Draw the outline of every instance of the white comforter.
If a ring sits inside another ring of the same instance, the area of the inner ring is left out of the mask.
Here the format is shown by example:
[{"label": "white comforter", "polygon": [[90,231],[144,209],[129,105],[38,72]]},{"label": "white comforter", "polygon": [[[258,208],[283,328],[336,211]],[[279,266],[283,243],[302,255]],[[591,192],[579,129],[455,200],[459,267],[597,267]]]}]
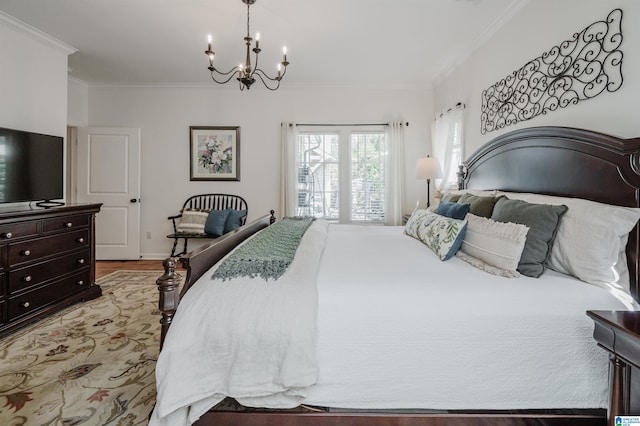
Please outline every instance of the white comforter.
[{"label": "white comforter", "polygon": [[294,259],[284,275],[277,280],[267,282],[262,279],[237,278],[227,281],[211,280],[211,274],[203,276],[185,296],[179,306],[156,365],[156,374],[158,397],[149,425],[178,425],[191,424],[209,409],[227,396],[232,396],[245,406],[276,407],[295,407],[305,398],[305,389],[316,382],[318,374],[316,351],[317,288],[316,281],[318,267],[327,234],[328,223],[316,220],[302,238]]},{"label": "white comforter", "polygon": [[343,408],[502,409],[571,408],[606,408],[608,356],[593,340],[593,323],[584,311],[603,309],[625,310],[635,306],[628,294],[614,295],[603,289],[549,270],[540,278],[500,278],[479,270],[456,257],[444,262],[420,242],[403,234],[402,227],[362,227],[346,225],[331,225],[319,275],[318,359],[320,367],[318,382],[309,389],[305,404]]},{"label": "white comforter", "polygon": [[[157,365],[158,399],[151,424],[189,424],[226,395],[235,396],[244,405],[287,408],[299,403],[340,408],[504,409],[562,408],[606,408],[607,356],[592,340],[593,324],[584,311],[592,309],[631,309],[635,307],[629,295],[613,293],[549,270],[539,279],[524,277],[513,279],[496,277],[476,269],[456,257],[443,262],[425,245],[403,234],[403,227],[371,227],[331,225],[319,266],[317,278],[318,299],[317,334],[297,336],[305,349],[304,360],[317,357],[319,374],[312,361],[290,364],[300,371],[285,380],[273,371],[261,371],[271,360],[263,348],[258,349],[258,332],[281,333],[262,328],[290,313],[305,323],[317,314],[314,303],[304,305],[290,294],[304,285],[299,281],[287,287],[272,283],[273,296],[265,291],[263,280],[248,294],[236,294],[238,285],[214,285],[205,275],[181,303]],[[205,336],[213,326],[210,314],[223,321],[222,332],[232,343],[239,332],[255,326],[250,335],[256,351],[221,358],[214,352],[222,342]],[[289,273],[304,268],[297,254]],[[255,309],[262,321],[244,319]],[[292,321],[293,333],[304,334],[297,321]],[[318,342],[314,354],[308,353],[308,343]],[[319,257],[323,249],[317,246],[309,251]],[[242,369],[237,368],[236,359],[244,361]],[[315,229],[313,224],[302,241]]]}]

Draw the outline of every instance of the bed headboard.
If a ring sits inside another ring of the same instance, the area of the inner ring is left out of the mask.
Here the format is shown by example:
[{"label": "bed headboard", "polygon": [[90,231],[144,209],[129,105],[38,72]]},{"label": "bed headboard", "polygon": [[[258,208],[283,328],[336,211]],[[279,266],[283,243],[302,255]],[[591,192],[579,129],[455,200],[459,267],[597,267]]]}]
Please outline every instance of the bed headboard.
[{"label": "bed headboard", "polygon": [[[499,190],[517,192],[531,192],[559,196],[581,198],[609,204],[631,207],[639,207],[640,169],[640,138],[624,139],[582,129],[563,127],[534,127],[509,132],[494,139],[483,146],[465,161],[459,174],[459,188],[467,189]],[[639,252],[640,236],[637,224],[630,234],[627,247],[627,258],[630,275],[630,284],[633,297],[638,301],[640,294],[640,263]]]}]

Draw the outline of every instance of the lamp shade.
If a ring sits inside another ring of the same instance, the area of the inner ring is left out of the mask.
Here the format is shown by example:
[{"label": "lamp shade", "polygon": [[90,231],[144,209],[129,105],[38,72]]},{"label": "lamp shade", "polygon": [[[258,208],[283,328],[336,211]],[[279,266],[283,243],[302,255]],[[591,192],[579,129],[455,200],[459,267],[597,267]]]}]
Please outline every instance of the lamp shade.
[{"label": "lamp shade", "polygon": [[439,162],[437,158],[427,156],[423,158],[418,158],[416,166],[416,179],[435,179],[442,178],[443,174],[442,169]]}]

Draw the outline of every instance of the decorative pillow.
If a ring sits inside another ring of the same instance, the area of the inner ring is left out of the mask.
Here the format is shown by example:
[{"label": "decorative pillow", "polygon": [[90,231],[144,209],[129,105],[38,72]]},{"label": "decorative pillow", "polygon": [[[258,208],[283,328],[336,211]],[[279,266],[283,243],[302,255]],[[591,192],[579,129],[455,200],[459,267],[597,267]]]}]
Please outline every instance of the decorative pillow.
[{"label": "decorative pillow", "polygon": [[448,202],[457,203],[457,202],[463,194],[461,193],[446,193],[442,198],[441,202]]},{"label": "decorative pillow", "polygon": [[404,229],[404,233],[414,238],[419,239],[418,234],[418,229],[421,223],[425,220],[428,215],[434,214],[424,209],[420,209],[416,208],[413,212],[409,219],[408,219]]},{"label": "decorative pillow", "polygon": [[453,202],[441,201],[437,206],[435,213],[440,215],[459,220],[463,220],[469,211],[470,207],[470,204],[455,203]]},{"label": "decorative pillow", "polygon": [[548,267],[562,273],[570,274],[585,282],[604,287],[613,286],[629,292],[629,274],[625,252],[629,233],[640,219],[640,209],[610,205],[582,199],[523,193],[504,193],[510,198],[521,199],[525,201],[558,205],[566,205],[570,208],[562,218],[548,262]]},{"label": "decorative pillow", "polygon": [[[418,215],[414,214],[409,220],[404,232],[416,238],[432,249],[439,257],[443,261],[447,260],[453,256],[459,249],[465,234],[467,226],[467,222],[463,220],[459,220],[450,218],[422,210]],[[406,232],[411,222],[410,233]],[[415,231],[416,235],[411,235]]]},{"label": "decorative pillow", "polygon": [[[529,228],[521,224],[497,222],[491,219],[470,214],[466,216],[467,223],[467,230],[459,252],[458,257],[487,272],[504,277],[520,277],[517,269],[525,244]],[[480,261],[475,263],[460,254],[466,254]]]},{"label": "decorative pillow", "polygon": [[520,200],[512,200],[505,197],[498,200],[493,210],[491,219],[502,222],[512,222],[526,225],[529,229],[523,251],[517,269],[521,274],[537,278],[544,273],[547,260],[549,258],[561,219],[568,209],[566,205],[533,204]]},{"label": "decorative pillow", "polygon": [[447,190],[444,194],[442,199],[444,200],[444,197],[449,196],[450,198],[454,198],[455,201],[449,199],[445,200],[447,201],[456,202],[461,196],[465,194],[469,194],[486,197],[492,197],[496,196],[497,190],[489,190],[467,189],[462,189],[460,190]]},{"label": "decorative pillow", "polygon": [[191,234],[205,234],[204,228],[209,214],[209,210],[203,209],[191,209],[187,208],[182,210],[182,216],[179,223],[176,226],[178,233]]},{"label": "decorative pillow", "polygon": [[204,232],[217,237],[223,235],[225,230],[225,225],[231,211],[231,209],[225,209],[223,210],[212,210],[210,211],[204,226]]},{"label": "decorative pillow", "polygon": [[229,212],[224,228],[224,234],[238,228],[242,225],[242,220],[247,214],[247,210],[243,210],[227,209]]},{"label": "decorative pillow", "polygon": [[456,203],[470,203],[470,208],[469,212],[477,216],[489,218],[491,217],[494,207],[498,200],[502,197],[487,196],[483,196],[475,195],[470,193],[466,193],[461,196]]}]

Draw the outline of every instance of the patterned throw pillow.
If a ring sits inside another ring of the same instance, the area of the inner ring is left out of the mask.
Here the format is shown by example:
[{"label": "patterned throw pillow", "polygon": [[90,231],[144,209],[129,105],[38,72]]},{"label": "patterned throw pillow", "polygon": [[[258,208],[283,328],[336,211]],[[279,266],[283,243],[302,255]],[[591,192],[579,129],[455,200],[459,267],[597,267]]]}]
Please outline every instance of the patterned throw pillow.
[{"label": "patterned throw pillow", "polygon": [[414,211],[408,220],[405,226],[404,233],[414,238],[419,239],[418,234],[418,229],[420,225],[425,219],[428,215],[433,214],[428,211],[423,209],[415,209]]},{"label": "patterned throw pillow", "polygon": [[467,227],[467,222],[464,220],[459,220],[446,217],[424,210],[416,210],[407,223],[405,227],[405,233],[421,241],[435,252],[443,262],[456,254],[462,243]]},{"label": "patterned throw pillow", "polygon": [[205,234],[204,228],[209,214],[209,210],[203,209],[191,209],[187,208],[182,211],[182,216],[176,227],[178,233],[189,234]]}]

